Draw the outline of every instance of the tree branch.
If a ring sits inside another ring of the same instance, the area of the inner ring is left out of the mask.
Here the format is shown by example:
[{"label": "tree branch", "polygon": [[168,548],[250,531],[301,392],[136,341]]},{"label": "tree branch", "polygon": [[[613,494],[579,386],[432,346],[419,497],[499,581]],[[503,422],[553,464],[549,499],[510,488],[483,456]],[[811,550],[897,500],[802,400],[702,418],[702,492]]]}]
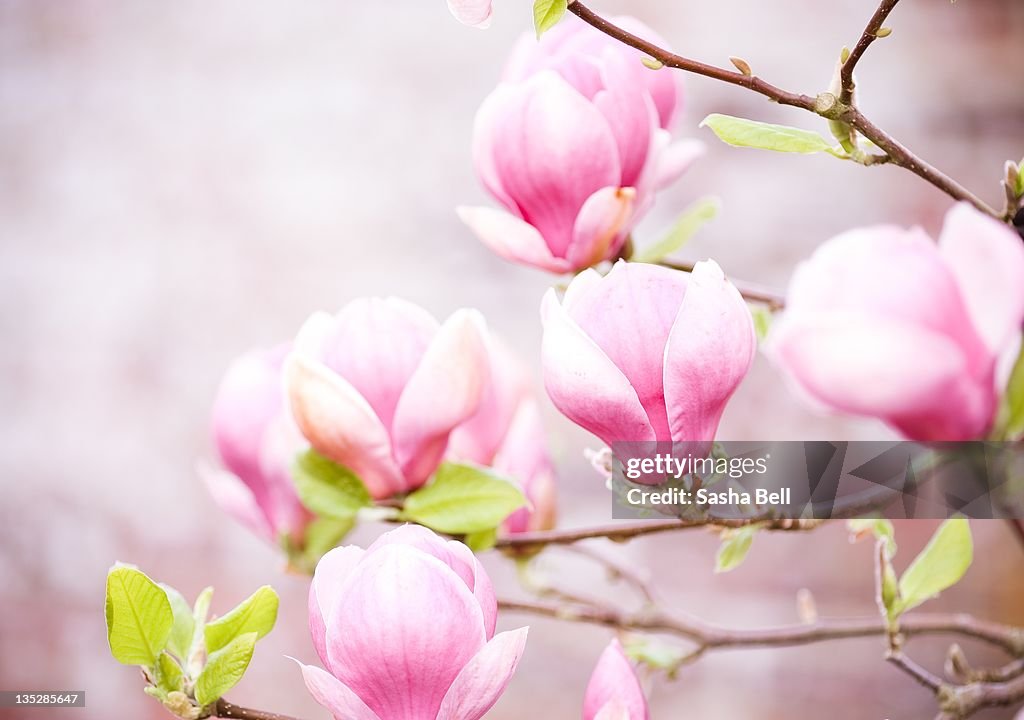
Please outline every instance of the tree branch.
[{"label": "tree branch", "polygon": [[878,34],[888,16],[900,0],[883,0],[866,27],[861,37],[840,70],[841,95],[840,101],[849,106],[853,103],[853,95],[855,87],[854,72],[857,64],[871,44],[878,38]]},{"label": "tree branch", "polygon": [[942,711],[935,720],[962,720],[985,708],[992,707],[1003,707],[1016,704],[1024,699],[1024,675],[1008,682],[977,682],[955,687],[946,685],[939,689],[938,696]]},{"label": "tree branch", "polygon": [[[781,310],[785,307],[785,295],[781,293],[750,283],[734,280],[730,280],[737,289],[742,297],[748,301],[764,305],[773,312]],[[661,266],[689,273],[693,272],[694,264],[678,262],[662,259],[657,263]]]},{"label": "tree branch", "polygon": [[[728,629],[709,624],[701,620],[652,609],[632,614],[607,606],[593,604],[568,606],[541,601],[499,600],[499,608],[508,612],[521,612],[574,622],[603,626],[625,631],[657,632],[675,635],[694,643],[702,650],[729,648],[802,646],[831,640],[888,636],[888,627],[882,618],[873,616],[855,618],[819,620],[813,623],[757,629]],[[1014,657],[1024,656],[1024,630],[977,619],[965,614],[920,614],[901,617],[900,632],[907,637],[944,634],[960,635],[980,640],[1001,648]]]},{"label": "tree branch", "polygon": [[214,717],[221,718],[226,718],[238,720],[299,720],[294,717],[276,713],[241,707],[233,704],[222,698],[217,701],[214,712]]},{"label": "tree branch", "polygon": [[887,655],[886,660],[913,678],[920,684],[929,689],[934,693],[938,693],[943,684],[942,680],[932,673],[899,651],[893,651]]},{"label": "tree branch", "polygon": [[[890,162],[910,171],[955,199],[968,202],[987,215],[1004,222],[1006,218],[957,182],[912,153],[907,148],[871,122],[851,102],[842,102],[843,90],[838,98],[829,93],[823,93],[816,97],[785,91],[751,74],[728,70],[681,56],[636,36],[597,15],[579,0],[572,0],[567,8],[580,19],[613,38],[642,52],[666,66],[745,88],[762,95],[777,103],[802,109],[828,119],[844,122],[857,130],[885,152]],[[863,37],[845,64],[841,72],[849,68],[851,84],[853,69],[876,35],[868,39]],[[879,27],[898,0],[884,0],[867,29],[879,18]]]}]

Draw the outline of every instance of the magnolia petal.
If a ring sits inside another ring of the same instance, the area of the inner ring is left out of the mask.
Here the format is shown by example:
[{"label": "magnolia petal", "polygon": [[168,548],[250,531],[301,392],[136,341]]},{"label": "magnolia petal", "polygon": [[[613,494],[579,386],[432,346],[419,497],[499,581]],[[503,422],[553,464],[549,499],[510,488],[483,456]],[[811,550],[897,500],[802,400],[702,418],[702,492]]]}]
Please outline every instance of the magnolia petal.
[{"label": "magnolia petal", "polygon": [[421,486],[436,468],[446,450],[449,433],[477,411],[487,381],[488,363],[484,338],[487,331],[482,316],[475,310],[460,310],[453,314],[438,331],[402,394],[396,410],[393,429],[396,457],[406,478],[406,490]]},{"label": "magnolia petal", "polygon": [[498,634],[483,647],[461,671],[447,692],[437,715],[437,720],[479,720],[490,709],[505,690],[520,661],[527,640],[528,628],[524,627]]},{"label": "magnolia petal", "polygon": [[390,439],[386,430],[366,400],[348,383],[321,363],[295,352],[286,364],[286,382],[293,416],[303,435],[317,451],[354,472],[363,482],[373,497],[379,499],[389,497],[405,489],[402,475],[392,456]]},{"label": "magnolia petal", "polygon": [[350,545],[333,549],[324,555],[317,564],[311,584],[308,599],[308,611],[310,631],[314,646],[324,666],[330,668],[330,664],[326,650],[327,620],[347,579],[366,553],[362,548]]},{"label": "magnolia petal", "polygon": [[340,594],[328,624],[327,651],[333,673],[382,718],[434,718],[454,678],[486,642],[480,605],[463,580],[448,565],[422,551],[392,543],[370,553],[351,575],[346,591]]},{"label": "magnolia petal", "polygon": [[750,312],[736,288],[727,280],[717,264],[709,260],[697,264],[691,275],[687,289],[665,349],[664,372],[665,401],[672,440],[676,442],[713,441],[725,405],[751,367],[757,346],[756,336]]},{"label": "magnolia petal", "polygon": [[485,29],[490,26],[492,15],[492,5],[491,0],[448,0],[448,6],[453,15],[463,24],[481,29]]},{"label": "magnolia petal", "polygon": [[1024,244],[1019,236],[1006,225],[984,215],[965,203],[959,203],[947,214],[939,243],[941,253],[957,281],[969,314],[979,334],[993,355],[997,355],[1004,350],[1007,342],[1019,334],[1024,317]]},{"label": "magnolia petal", "polygon": [[315,700],[332,714],[336,720],[381,720],[353,691],[337,679],[325,671],[317,667],[304,664],[294,658],[290,658],[299,665],[307,688]]},{"label": "magnolia petal", "polygon": [[[647,720],[649,716],[647,703],[634,669],[618,640],[614,638],[600,656],[586,689],[583,713],[584,720],[595,720],[607,717],[616,718],[622,715],[607,709],[608,705],[620,706],[626,710],[628,720]],[[609,714],[601,716],[602,712]]]},{"label": "magnolia petal", "polygon": [[552,255],[539,231],[531,225],[507,212],[487,207],[460,207],[456,209],[460,218],[484,244],[501,257],[507,260],[557,273],[569,272],[573,267],[566,259]]},{"label": "magnolia petal", "polygon": [[567,250],[566,257],[569,264],[575,268],[587,268],[613,256],[620,250],[631,222],[636,195],[634,188],[607,187],[598,191],[588,198],[575,221],[572,242]]},{"label": "magnolia petal", "polygon": [[591,432],[608,444],[618,441],[648,441],[656,439],[654,430],[636,392],[624,374],[596,343],[569,316],[558,301],[554,289],[549,289],[542,304],[544,331],[542,345],[542,360],[545,388],[556,407],[572,421]]},{"label": "magnolia petal", "polygon": [[692,166],[694,162],[706,153],[706,145],[699,140],[685,140],[667,145],[655,159],[657,164],[654,182],[655,189],[663,189],[674,183]]},{"label": "magnolia petal", "polygon": [[250,488],[233,474],[201,464],[198,468],[199,473],[215,502],[221,509],[252,532],[273,542],[275,533],[268,518],[256,501]]}]

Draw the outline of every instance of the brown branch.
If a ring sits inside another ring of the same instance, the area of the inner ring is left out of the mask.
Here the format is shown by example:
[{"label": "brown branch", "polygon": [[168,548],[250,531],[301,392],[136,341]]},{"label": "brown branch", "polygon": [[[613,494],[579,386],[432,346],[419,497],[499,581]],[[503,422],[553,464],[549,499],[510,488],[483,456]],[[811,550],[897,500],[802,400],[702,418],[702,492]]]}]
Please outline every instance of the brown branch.
[{"label": "brown branch", "polygon": [[233,704],[222,698],[216,702],[214,713],[214,717],[221,718],[228,718],[238,720],[299,720],[291,716],[242,707]]},{"label": "brown branch", "polygon": [[840,101],[847,105],[852,104],[855,86],[854,73],[856,66],[870,45],[878,38],[878,34],[887,18],[900,0],[883,0],[872,17],[858,42],[843,65],[840,71],[841,94]]},{"label": "brown branch", "polygon": [[962,720],[985,708],[1011,706],[1024,700],[1024,677],[1019,677],[1008,682],[996,682],[992,683],[978,682],[956,687],[944,686],[937,692],[942,711],[935,720]]},{"label": "brown branch", "polygon": [[[1006,218],[957,182],[912,153],[903,145],[875,125],[850,103],[842,101],[842,91],[839,98],[825,92],[816,97],[785,91],[751,74],[728,70],[678,55],[630,33],[599,16],[578,0],[573,0],[567,7],[573,14],[607,35],[646,54],[663,65],[748,89],[783,105],[800,108],[830,120],[841,121],[853,127],[885,152],[890,162],[910,171],[955,199],[969,202],[982,212],[1003,222]],[[886,16],[897,0],[884,0],[878,12]],[[870,43],[862,38],[863,47],[857,56],[858,61]]]},{"label": "brown branch", "polygon": [[[771,312],[779,311],[785,307],[785,294],[753,284],[735,280],[730,280],[743,298],[751,302],[765,305]],[[661,266],[689,273],[693,271],[694,263],[685,263],[662,259],[657,263]]]},{"label": "brown branch", "polygon": [[942,680],[938,677],[901,652],[895,650],[887,655],[886,660],[903,671],[923,686],[929,689],[934,693],[938,693],[943,684]]},{"label": "brown branch", "polygon": [[[499,600],[499,607],[507,612],[521,612],[573,622],[603,626],[625,631],[657,632],[675,635],[697,644],[702,650],[751,647],[785,647],[800,646],[832,640],[888,636],[888,627],[880,617],[870,616],[856,618],[819,620],[815,623],[755,629],[729,629],[715,626],[698,619],[651,609],[632,614],[610,607],[592,604],[572,606],[529,600]],[[1001,648],[1015,657],[1024,656],[1024,630],[978,619],[962,614],[920,614],[901,617],[900,632],[907,637],[944,634],[960,635],[983,641]]]}]

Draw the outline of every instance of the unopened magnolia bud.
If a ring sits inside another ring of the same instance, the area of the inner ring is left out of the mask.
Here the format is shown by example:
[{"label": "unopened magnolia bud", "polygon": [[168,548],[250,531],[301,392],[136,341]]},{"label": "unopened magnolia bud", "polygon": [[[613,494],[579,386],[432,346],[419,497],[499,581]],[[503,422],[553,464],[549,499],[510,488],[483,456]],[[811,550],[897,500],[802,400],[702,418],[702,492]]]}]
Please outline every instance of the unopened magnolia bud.
[{"label": "unopened magnolia bud", "polygon": [[753,75],[752,70],[748,62],[741,58],[733,56],[730,56],[729,61],[744,75],[750,77]]}]

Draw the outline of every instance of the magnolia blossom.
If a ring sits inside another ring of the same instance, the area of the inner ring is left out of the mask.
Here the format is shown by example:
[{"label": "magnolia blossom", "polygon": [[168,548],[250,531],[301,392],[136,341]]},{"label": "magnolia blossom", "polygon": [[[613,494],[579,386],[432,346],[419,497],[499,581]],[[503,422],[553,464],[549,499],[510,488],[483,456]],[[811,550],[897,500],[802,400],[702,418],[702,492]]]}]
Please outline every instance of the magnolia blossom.
[{"label": "magnolia blossom", "polygon": [[290,346],[285,345],[269,350],[253,350],[234,360],[219,386],[212,412],[212,437],[225,470],[204,470],[202,474],[216,502],[227,512],[256,533],[272,541],[285,534],[294,541],[301,541],[305,526],[311,518],[298,499],[290,477],[290,466],[296,454],[305,444],[287,413],[284,401],[282,366]]},{"label": "magnolia blossom", "polygon": [[418,306],[398,299],[365,298],[350,302],[335,316],[317,312],[302,328],[286,367],[287,389],[293,415],[303,435],[318,452],[356,473],[374,498],[384,498],[420,487],[434,471],[446,452],[450,431],[476,413],[487,381],[488,360],[484,343],[485,327],[477,311],[458,310],[442,325]]},{"label": "magnolia blossom", "polygon": [[748,371],[757,348],[752,318],[744,301],[713,260],[698,263],[690,275],[653,265],[618,262],[605,277],[590,269],[573,279],[560,303],[552,288],[541,305],[544,328],[542,350],[545,384],[550,397],[562,413],[610,445],[617,442],[698,443],[695,448],[703,451],[713,438],[727,402]]},{"label": "magnolia blossom", "polygon": [[[678,106],[678,91],[673,74],[651,71],[640,62],[640,54],[583,23],[562,23],[538,41],[524,38],[511,58],[503,81],[478,110],[474,132],[474,158],[480,180],[505,210],[482,207],[459,209],[459,214],[484,243],[509,260],[560,273],[584,268],[617,255],[631,230],[652,204],[655,192],[677,178],[702,149],[699,143],[690,141],[671,146],[669,128]],[[653,33],[635,21],[623,21],[640,35],[653,38]]]},{"label": "magnolia blossom", "polygon": [[992,424],[998,401],[997,362],[1018,347],[1024,314],[1024,248],[1017,233],[962,203],[950,210],[937,246],[922,229],[880,226],[847,232],[825,243],[797,269],[788,292],[786,312],[769,337],[769,353],[804,396],[826,409],[879,418],[910,439],[944,441],[982,438]]},{"label": "magnolia blossom", "polygon": [[589,682],[584,701],[583,720],[648,720],[649,714],[646,700],[632,664],[627,658],[617,638],[609,644],[600,657]]},{"label": "magnolia blossom", "polygon": [[318,563],[309,593],[309,620],[313,643],[325,669],[302,665],[303,678],[312,696],[340,720],[479,720],[494,704],[514,674],[527,638],[527,627],[494,635],[497,605],[489,578],[470,550],[459,542],[445,541],[420,526],[403,526],[380,537],[367,551],[351,545],[330,551]]},{"label": "magnolia blossom", "polygon": [[452,433],[449,453],[454,459],[465,460],[492,467],[498,472],[516,480],[521,484],[531,507],[518,509],[503,524],[504,532],[509,533],[551,529],[554,525],[556,508],[554,473],[548,452],[538,404],[532,395],[525,370],[504,343],[492,335],[488,340],[488,353],[490,360],[490,380],[477,413]]},{"label": "magnolia blossom", "polygon": [[486,29],[490,25],[492,13],[491,0],[448,0],[448,6],[453,15],[462,23],[482,29]]}]

